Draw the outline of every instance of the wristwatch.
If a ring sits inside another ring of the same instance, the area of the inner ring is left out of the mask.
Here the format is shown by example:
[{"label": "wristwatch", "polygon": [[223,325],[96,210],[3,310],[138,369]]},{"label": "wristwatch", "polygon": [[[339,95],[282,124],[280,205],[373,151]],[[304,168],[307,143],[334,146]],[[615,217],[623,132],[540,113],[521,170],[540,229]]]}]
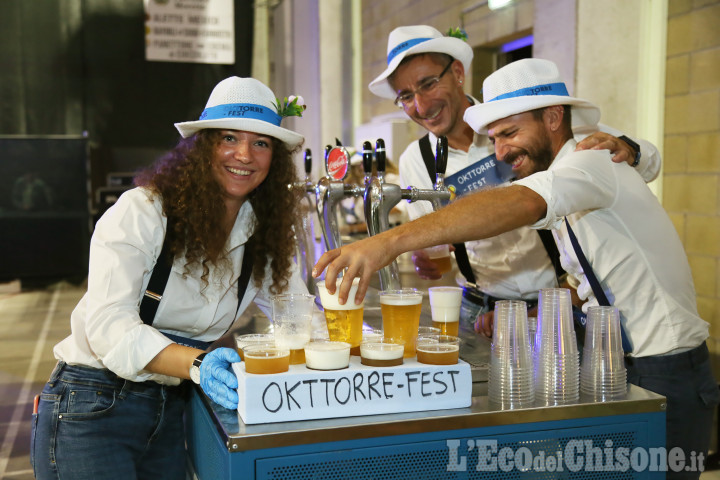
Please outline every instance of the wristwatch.
[{"label": "wristwatch", "polygon": [[634,160],[631,166],[636,168],[640,162],[641,152],[639,144],[634,141],[628,137],[624,135],[617,137],[622,140],[632,148],[636,152]]},{"label": "wristwatch", "polygon": [[194,359],[192,364],[189,370],[189,375],[192,381],[196,384],[200,384],[200,365],[202,364],[203,358],[208,354],[205,352],[203,352]]}]

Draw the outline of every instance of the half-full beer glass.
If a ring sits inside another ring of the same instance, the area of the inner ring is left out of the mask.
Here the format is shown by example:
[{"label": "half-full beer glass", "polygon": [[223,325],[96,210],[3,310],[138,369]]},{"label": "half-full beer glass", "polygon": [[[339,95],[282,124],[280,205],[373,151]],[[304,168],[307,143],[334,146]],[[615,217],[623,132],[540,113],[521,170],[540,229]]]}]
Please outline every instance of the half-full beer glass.
[{"label": "half-full beer glass", "polygon": [[317,287],[321,302],[325,315],[328,331],[329,339],[332,341],[349,343],[351,346],[351,354],[356,355],[360,354],[359,348],[362,341],[363,331],[363,322],[364,302],[359,305],[355,304],[354,299],[358,288],[359,278],[355,278],[351,287],[347,301],[344,305],[339,304],[338,295],[339,286],[342,280],[340,277],[336,284],[336,289],[334,294],[330,294],[325,287],[325,281],[318,282]]},{"label": "half-full beer glass", "polygon": [[418,332],[421,311],[422,293],[414,288],[398,290],[389,290],[380,292],[380,301],[384,335],[386,339],[399,339],[404,341],[405,347],[404,358],[415,356],[415,343]]},{"label": "half-full beer glass", "polygon": [[439,246],[428,247],[423,250],[427,253],[429,259],[436,267],[441,275],[442,275],[452,270],[452,265],[449,248],[448,244],[438,245]]},{"label": "half-full beer glass", "polygon": [[304,347],[310,341],[312,328],[312,320],[315,296],[307,294],[283,294],[272,297],[272,309],[274,340],[278,348],[290,350],[290,365],[305,364],[305,356]]}]

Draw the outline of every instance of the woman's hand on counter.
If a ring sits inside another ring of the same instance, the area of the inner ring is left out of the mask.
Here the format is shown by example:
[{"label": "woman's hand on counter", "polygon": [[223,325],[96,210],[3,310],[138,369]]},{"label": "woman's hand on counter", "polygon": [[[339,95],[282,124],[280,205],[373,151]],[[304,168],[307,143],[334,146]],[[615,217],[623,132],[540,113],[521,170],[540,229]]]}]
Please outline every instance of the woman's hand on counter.
[{"label": "woman's hand on counter", "polygon": [[237,409],[239,400],[237,392],[238,384],[237,378],[231,367],[231,363],[237,363],[242,361],[237,351],[230,348],[218,348],[207,354],[200,365],[200,386],[208,397],[215,402],[224,407],[230,409]]}]

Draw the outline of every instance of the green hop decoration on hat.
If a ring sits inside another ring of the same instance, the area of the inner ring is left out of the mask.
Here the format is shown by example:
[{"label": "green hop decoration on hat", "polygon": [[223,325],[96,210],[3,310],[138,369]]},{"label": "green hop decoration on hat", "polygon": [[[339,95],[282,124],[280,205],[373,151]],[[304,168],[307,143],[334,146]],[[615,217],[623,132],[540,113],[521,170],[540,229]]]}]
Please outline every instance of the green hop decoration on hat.
[{"label": "green hop decoration on hat", "polygon": [[456,28],[449,28],[445,35],[451,37],[457,38],[467,42],[468,38],[468,36],[465,30],[464,30],[459,27],[454,27]]},{"label": "green hop decoration on hat", "polygon": [[277,103],[275,104],[278,114],[282,117],[296,116],[301,117],[306,107],[303,97],[292,95],[289,97],[285,97],[282,103],[279,98],[276,98]]}]

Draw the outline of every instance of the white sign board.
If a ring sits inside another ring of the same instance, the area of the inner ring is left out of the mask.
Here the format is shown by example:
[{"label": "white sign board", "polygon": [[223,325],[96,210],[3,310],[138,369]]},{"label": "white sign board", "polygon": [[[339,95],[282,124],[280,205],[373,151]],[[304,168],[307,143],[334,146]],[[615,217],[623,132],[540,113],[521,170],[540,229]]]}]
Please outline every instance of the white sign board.
[{"label": "white sign board", "polygon": [[146,60],[154,61],[218,64],[235,64],[234,0],[144,0],[145,12]]},{"label": "white sign board", "polygon": [[239,414],[245,424],[255,424],[315,419],[459,408],[465,408],[471,406],[472,388],[472,379],[469,365],[461,360],[456,365],[440,366],[420,364],[413,358],[406,358],[401,366],[380,368],[361,365],[359,357],[353,356],[347,369],[332,371],[320,371],[308,369],[303,365],[291,365],[289,371],[281,374],[263,375],[245,373],[245,363],[232,364],[238,378]]}]

